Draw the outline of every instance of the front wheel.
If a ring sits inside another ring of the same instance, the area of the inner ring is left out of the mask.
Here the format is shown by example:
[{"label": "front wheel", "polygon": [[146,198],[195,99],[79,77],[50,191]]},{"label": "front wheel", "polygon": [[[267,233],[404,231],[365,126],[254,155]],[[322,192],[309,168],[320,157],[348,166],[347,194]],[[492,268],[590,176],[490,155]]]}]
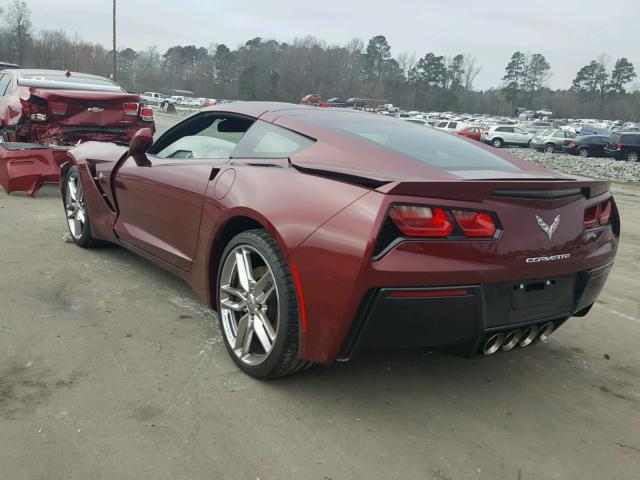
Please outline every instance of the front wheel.
[{"label": "front wheel", "polygon": [[554,145],[552,144],[547,144],[544,148],[544,152],[549,154],[554,153],[555,149]]},{"label": "front wheel", "polygon": [[275,378],[298,372],[312,364],[299,359],[299,311],[295,285],[286,260],[275,240],[265,230],[250,230],[239,234],[231,240],[223,252],[218,274],[218,310],[220,326],[226,347],[232,359],[244,373],[256,378]]},{"label": "front wheel", "polygon": [[92,234],[86,202],[84,197],[84,193],[79,171],[77,165],[70,168],[64,183],[64,197],[63,199],[69,232],[74,243],[79,246],[85,248],[91,248],[99,245],[101,242],[96,240]]}]

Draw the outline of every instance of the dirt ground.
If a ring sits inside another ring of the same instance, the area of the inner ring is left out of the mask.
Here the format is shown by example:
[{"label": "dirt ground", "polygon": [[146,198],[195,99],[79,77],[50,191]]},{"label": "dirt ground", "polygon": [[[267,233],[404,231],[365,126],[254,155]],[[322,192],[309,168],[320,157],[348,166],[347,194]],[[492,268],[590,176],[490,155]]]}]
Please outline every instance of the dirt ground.
[{"label": "dirt ground", "polygon": [[202,306],[185,284],[120,247],[85,250],[61,240],[67,228],[56,187],[46,187],[36,199],[0,192],[0,480],[58,480],[341,479],[640,479],[640,269],[640,186],[615,186],[615,191],[622,218],[622,238],[618,258],[603,295],[587,317],[571,319],[544,344],[508,354],[469,359],[421,351],[364,353],[351,362],[269,382],[256,381],[240,373],[227,355],[218,330],[215,313]]}]

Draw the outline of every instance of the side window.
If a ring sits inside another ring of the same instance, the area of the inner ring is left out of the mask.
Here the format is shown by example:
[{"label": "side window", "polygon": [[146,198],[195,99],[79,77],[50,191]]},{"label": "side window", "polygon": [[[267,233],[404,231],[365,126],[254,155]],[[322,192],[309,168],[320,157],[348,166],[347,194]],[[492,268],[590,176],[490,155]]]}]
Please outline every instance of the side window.
[{"label": "side window", "polygon": [[253,123],[253,119],[241,116],[215,113],[202,113],[188,119],[169,131],[156,142],[149,151],[149,154],[162,158],[227,159],[233,150]]},{"label": "side window", "polygon": [[0,76],[0,96],[4,96],[11,82],[11,76],[8,74],[3,74],[1,75]]},{"label": "side window", "polygon": [[453,129],[455,129],[457,126],[457,122],[450,122],[448,126],[448,128]]},{"label": "side window", "polygon": [[504,132],[506,131],[505,127],[499,127],[494,130],[496,132]]},{"label": "side window", "polygon": [[526,133],[525,130],[516,127],[515,129],[514,127],[514,132],[520,134],[524,134]]},{"label": "side window", "polygon": [[512,133],[514,132],[514,128],[512,127],[503,127],[503,131],[506,133]]},{"label": "side window", "polygon": [[232,158],[252,158],[256,159],[265,158],[287,158],[303,149],[312,145],[316,142],[309,138],[273,124],[258,120],[254,124],[240,142],[231,155]]},{"label": "side window", "polygon": [[556,131],[552,136],[555,138],[565,138],[565,132],[561,131]]}]

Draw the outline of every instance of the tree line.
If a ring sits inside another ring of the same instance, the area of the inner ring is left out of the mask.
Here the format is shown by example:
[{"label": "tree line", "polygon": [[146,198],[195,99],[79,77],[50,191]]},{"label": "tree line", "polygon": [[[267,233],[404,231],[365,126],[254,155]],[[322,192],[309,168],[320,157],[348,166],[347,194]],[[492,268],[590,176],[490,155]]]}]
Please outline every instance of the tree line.
[{"label": "tree line", "polygon": [[[207,46],[175,45],[163,52],[154,47],[138,50],[123,47],[116,52],[117,81],[130,91],[140,92],[148,90],[167,92],[176,89],[193,91],[196,96],[249,100],[273,100],[299,102],[301,97],[310,93],[331,97],[385,100],[407,110],[442,111],[512,115],[519,108],[534,110],[545,108],[553,111],[555,116],[577,118],[590,117],[640,121],[640,91],[628,92],[629,84],[637,77],[633,64],[626,58],[618,58],[610,69],[610,58],[603,54],[578,70],[571,86],[566,89],[552,90],[547,86],[553,69],[542,53],[515,52],[507,63],[501,86],[481,91],[474,88],[474,81],[482,68],[476,57],[464,52],[451,56],[428,52],[421,57],[405,52],[393,57],[389,43],[382,34],[366,42],[356,38],[343,45],[333,45],[312,36],[283,42],[256,37],[233,49],[222,43]],[[67,69],[106,76],[111,76],[114,52],[96,43],[89,42],[60,30],[36,30],[31,23],[31,14],[26,0],[12,0],[4,11],[0,8],[0,61],[17,63],[24,67]]]}]

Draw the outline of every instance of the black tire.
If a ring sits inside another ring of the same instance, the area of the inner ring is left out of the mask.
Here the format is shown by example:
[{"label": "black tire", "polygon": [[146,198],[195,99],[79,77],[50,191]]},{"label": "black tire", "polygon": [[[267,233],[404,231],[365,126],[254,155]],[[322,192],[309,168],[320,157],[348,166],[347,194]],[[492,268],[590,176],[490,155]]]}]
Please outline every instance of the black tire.
[{"label": "black tire", "polygon": [[493,140],[492,138],[491,145],[495,148],[500,148],[503,146],[504,142],[501,138],[494,138]]},{"label": "black tire", "polygon": [[[220,330],[229,355],[239,368],[248,375],[260,379],[269,379],[276,378],[299,372],[310,367],[314,363],[299,359],[299,327],[300,323],[298,301],[295,284],[287,262],[276,241],[264,230],[257,229],[243,232],[234,237],[226,246],[221,258],[218,269],[216,286],[217,292],[217,307]],[[243,248],[248,247],[257,252],[270,270],[276,287],[278,311],[278,317],[275,339],[271,350],[263,361],[256,365],[251,365],[242,360],[234,350],[224,324],[221,301],[222,295],[221,291],[223,270],[228,259],[239,247]]]},{"label": "black tire", "polygon": [[583,148],[579,148],[577,152],[577,155],[581,157],[586,158],[590,156],[589,149],[587,148],[581,147]]},{"label": "black tire", "polygon": [[[62,186],[62,191],[63,195],[62,199],[67,221],[67,226],[72,239],[75,244],[83,248],[93,248],[105,245],[105,241],[97,240],[93,237],[91,228],[90,215],[84,199],[84,194],[78,166],[74,166],[69,169]],[[74,232],[71,225],[71,211],[75,211],[77,219],[77,211],[81,208],[84,213],[84,222],[82,222],[82,227],[79,232]],[[74,182],[76,186],[76,200],[73,199],[70,191],[70,182]]]},{"label": "black tire", "polygon": [[625,159],[628,161],[632,162],[636,162],[640,161],[640,153],[636,151],[630,151],[626,154]]},{"label": "black tire", "polygon": [[549,143],[550,144],[546,144],[543,151],[545,152],[543,153],[554,153],[555,151],[555,147],[553,144]]}]

